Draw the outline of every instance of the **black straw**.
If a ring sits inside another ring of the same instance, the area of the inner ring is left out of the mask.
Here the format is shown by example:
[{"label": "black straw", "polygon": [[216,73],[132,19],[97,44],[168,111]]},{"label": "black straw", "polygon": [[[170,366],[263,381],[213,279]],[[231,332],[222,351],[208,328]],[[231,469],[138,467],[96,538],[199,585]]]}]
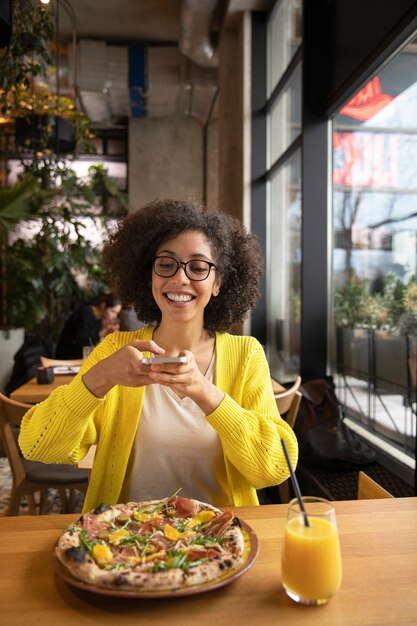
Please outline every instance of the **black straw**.
[{"label": "black straw", "polygon": [[291,479],[294,490],[301,510],[303,514],[305,526],[310,527],[310,525],[306,511],[303,502],[301,493],[297,479],[292,467],[286,445],[285,440],[281,438],[281,441],[284,453],[290,474]]}]

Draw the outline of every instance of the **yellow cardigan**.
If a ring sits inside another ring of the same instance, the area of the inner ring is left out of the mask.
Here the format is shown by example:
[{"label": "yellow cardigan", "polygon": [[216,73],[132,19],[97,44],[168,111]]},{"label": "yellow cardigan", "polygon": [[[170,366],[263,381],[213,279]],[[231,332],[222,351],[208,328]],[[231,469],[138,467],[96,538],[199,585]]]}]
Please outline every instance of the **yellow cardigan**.
[{"label": "yellow cardigan", "polygon": [[[69,384],[58,387],[46,400],[30,409],[22,419],[19,442],[24,458],[50,463],[74,464],[83,458],[92,444],[98,445],[83,511],[91,510],[101,503],[117,503],[121,492],[127,465],[140,417],[146,387],[126,387],[116,384],[104,398],[98,398],[89,392],[82,380],[83,374],[96,363],[132,341],[152,339],[153,327],[145,327],[133,332],[117,332],[106,337],[96,348],[80,369],[79,373]],[[223,448],[229,485],[235,506],[259,504],[256,489],[282,483],[289,475],[280,439],[284,437],[294,468],[298,457],[298,445],[293,431],[278,413],[271,386],[269,367],[262,346],[253,337],[216,333],[216,364],[215,385],[226,394],[219,406],[206,418],[219,435]]]}]

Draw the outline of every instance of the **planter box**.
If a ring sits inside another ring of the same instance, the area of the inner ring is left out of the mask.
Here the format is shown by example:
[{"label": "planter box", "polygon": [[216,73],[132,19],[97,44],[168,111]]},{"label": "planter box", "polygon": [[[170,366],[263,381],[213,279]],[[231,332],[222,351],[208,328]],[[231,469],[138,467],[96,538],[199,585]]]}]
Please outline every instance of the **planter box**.
[{"label": "planter box", "polygon": [[374,383],[377,388],[404,395],[409,389],[409,375],[408,352],[407,337],[402,335],[389,333],[384,331],[374,331],[373,336]]},{"label": "planter box", "polygon": [[371,341],[371,330],[364,329],[337,328],[337,369],[340,374],[351,376],[367,381],[371,379],[372,372],[371,361],[372,356]]},{"label": "planter box", "polygon": [[410,392],[411,401],[415,402],[417,395],[417,337],[413,336],[408,336],[408,366],[409,370]]}]

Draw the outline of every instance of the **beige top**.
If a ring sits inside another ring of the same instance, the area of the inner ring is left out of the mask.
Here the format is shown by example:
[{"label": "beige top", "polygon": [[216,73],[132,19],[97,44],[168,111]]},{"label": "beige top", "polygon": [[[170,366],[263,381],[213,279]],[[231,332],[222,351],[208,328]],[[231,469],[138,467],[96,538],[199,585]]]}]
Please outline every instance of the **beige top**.
[{"label": "beige top", "polygon": [[[179,495],[197,499],[218,506],[230,505],[232,500],[228,484],[222,444],[216,430],[207,422],[201,409],[188,397],[180,399],[170,388],[155,384],[146,388],[141,416],[130,458],[120,500],[121,502],[160,499],[175,493],[181,488]],[[205,376],[212,382],[215,362],[214,353]]]}]

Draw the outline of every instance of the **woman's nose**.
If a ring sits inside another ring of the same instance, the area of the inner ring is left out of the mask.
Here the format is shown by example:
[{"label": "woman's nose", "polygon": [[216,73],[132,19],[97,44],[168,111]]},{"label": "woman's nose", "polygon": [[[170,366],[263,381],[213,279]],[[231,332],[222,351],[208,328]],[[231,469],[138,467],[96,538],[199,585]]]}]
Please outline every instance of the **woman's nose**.
[{"label": "woman's nose", "polygon": [[185,267],[182,265],[180,265],[177,271],[173,277],[172,276],[172,280],[175,282],[187,282],[190,280],[189,279],[185,271]]}]

